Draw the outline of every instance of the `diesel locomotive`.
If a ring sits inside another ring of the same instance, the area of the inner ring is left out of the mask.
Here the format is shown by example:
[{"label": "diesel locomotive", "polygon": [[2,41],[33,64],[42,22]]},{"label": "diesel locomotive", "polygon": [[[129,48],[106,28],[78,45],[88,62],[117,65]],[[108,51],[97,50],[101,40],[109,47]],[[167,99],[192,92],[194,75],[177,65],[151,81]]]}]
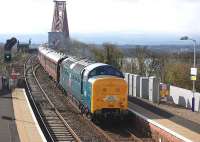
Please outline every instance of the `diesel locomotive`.
[{"label": "diesel locomotive", "polygon": [[102,63],[98,63],[84,59],[80,59],[60,53],[48,48],[40,46],[38,49],[38,58],[40,63],[44,69],[53,79],[55,81],[62,87],[66,94],[74,98],[82,113],[84,113],[90,118],[101,116],[107,117],[108,115],[117,116],[122,116],[127,113],[128,107],[127,84],[124,79],[122,72],[116,69],[112,66],[107,64]]}]

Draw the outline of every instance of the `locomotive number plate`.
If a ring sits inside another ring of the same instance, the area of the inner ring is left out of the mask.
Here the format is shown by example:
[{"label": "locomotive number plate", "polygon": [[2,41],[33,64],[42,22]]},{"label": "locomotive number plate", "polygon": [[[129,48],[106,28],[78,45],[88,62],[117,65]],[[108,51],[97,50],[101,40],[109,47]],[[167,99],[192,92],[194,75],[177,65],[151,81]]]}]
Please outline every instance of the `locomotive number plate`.
[{"label": "locomotive number plate", "polygon": [[116,102],[117,101],[117,97],[115,96],[106,96],[104,99],[105,102]]}]

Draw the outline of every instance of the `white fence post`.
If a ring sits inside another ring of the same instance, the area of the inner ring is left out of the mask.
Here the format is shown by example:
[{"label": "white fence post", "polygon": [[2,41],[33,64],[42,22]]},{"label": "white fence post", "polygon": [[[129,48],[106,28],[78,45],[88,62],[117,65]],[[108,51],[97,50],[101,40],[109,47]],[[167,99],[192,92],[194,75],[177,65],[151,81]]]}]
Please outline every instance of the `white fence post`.
[{"label": "white fence post", "polygon": [[138,75],[134,75],[133,78],[134,78],[133,81],[134,82],[133,85],[133,96],[138,97],[140,97],[140,76]]},{"label": "white fence post", "polygon": [[154,103],[159,103],[159,96],[160,98],[159,88],[160,82],[158,78],[154,77],[149,77],[149,101],[153,102]]},{"label": "white fence post", "polygon": [[140,98],[147,99],[149,99],[149,81],[148,77],[141,77],[140,80]]},{"label": "white fence post", "polygon": [[132,96],[133,96],[133,74],[129,74],[129,95]]}]

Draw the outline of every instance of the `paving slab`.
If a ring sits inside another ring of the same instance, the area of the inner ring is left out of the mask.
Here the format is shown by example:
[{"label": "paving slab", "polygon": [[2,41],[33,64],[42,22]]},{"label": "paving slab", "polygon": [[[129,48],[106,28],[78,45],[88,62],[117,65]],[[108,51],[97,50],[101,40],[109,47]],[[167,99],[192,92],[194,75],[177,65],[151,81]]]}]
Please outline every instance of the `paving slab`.
[{"label": "paving slab", "polygon": [[29,102],[24,89],[14,89],[12,93],[6,92],[0,92],[0,141],[5,142],[46,142],[46,140],[39,126],[32,110]]},{"label": "paving slab", "polygon": [[16,125],[14,114],[12,99],[12,95],[10,93],[6,92],[1,92],[0,97],[0,141],[5,142],[20,142],[20,141]]},{"label": "paving slab", "polygon": [[159,116],[159,112],[152,111],[152,109],[147,109],[135,104],[136,103],[129,102],[129,110],[139,116],[146,120],[150,123],[162,129],[180,139],[184,141],[193,142],[200,142],[200,125],[198,125],[198,124],[182,118],[176,116],[171,114],[172,115],[166,115],[160,114]]},{"label": "paving slab", "polygon": [[14,113],[17,130],[19,134],[20,141],[23,142],[41,142],[46,141],[42,132],[37,122],[35,117],[28,100],[24,89],[15,89],[12,94],[12,97]]}]

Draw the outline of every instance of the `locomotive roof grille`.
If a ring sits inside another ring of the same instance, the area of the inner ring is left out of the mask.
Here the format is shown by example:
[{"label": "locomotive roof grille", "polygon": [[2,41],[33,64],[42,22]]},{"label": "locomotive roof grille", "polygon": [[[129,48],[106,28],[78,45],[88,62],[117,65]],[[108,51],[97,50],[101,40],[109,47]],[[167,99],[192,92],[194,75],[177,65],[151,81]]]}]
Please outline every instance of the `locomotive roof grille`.
[{"label": "locomotive roof grille", "polygon": [[73,60],[66,60],[64,63],[64,65],[67,67],[71,67],[69,66],[76,62],[72,61]]},{"label": "locomotive roof grille", "polygon": [[73,69],[75,72],[80,74],[82,70],[87,66],[84,66],[86,65],[76,64]]}]

